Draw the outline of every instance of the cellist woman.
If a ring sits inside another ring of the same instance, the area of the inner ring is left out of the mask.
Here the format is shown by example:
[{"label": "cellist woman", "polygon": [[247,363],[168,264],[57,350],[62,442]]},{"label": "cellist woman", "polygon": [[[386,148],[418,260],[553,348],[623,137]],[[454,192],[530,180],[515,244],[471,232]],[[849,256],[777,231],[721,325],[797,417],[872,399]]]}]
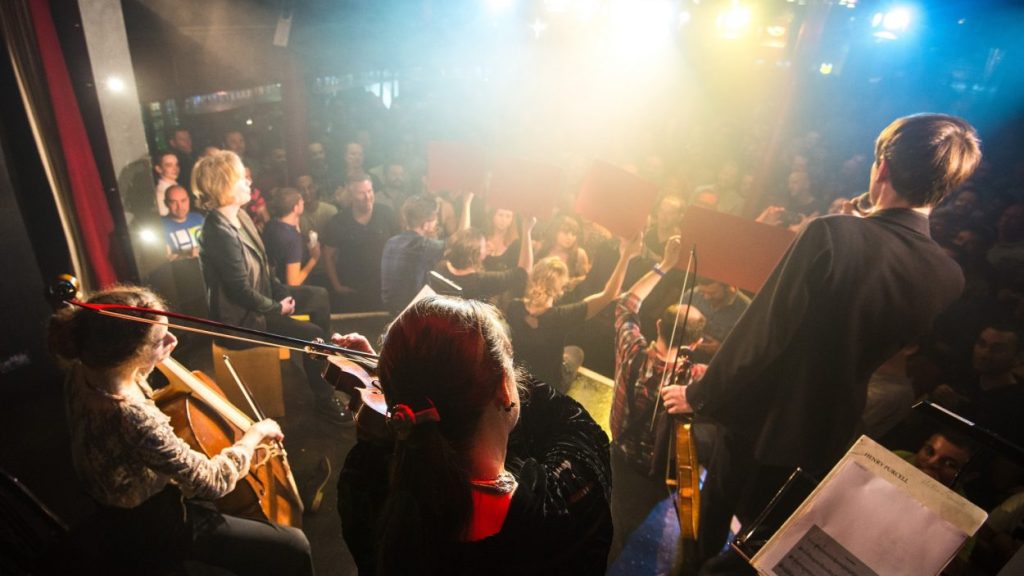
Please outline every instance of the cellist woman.
[{"label": "cellist woman", "polygon": [[[189,560],[222,567],[238,574],[313,574],[309,543],[302,530],[221,514],[209,502],[232,491],[238,481],[247,474],[257,446],[267,441],[279,441],[284,437],[278,424],[270,418],[253,424],[238,441],[211,458],[192,449],[175,434],[168,418],[155,405],[147,378],[156,365],[170,355],[178,341],[165,324],[149,324],[108,317],[82,308],[67,306],[54,313],[49,324],[50,351],[67,365],[65,393],[70,429],[73,464],[85,490],[101,505],[99,520],[104,534],[99,552],[123,573],[163,573]],[[94,294],[87,302],[166,310],[163,301],[148,289],[132,286],[116,286]],[[139,313],[144,318],[166,322],[166,317]]]}]

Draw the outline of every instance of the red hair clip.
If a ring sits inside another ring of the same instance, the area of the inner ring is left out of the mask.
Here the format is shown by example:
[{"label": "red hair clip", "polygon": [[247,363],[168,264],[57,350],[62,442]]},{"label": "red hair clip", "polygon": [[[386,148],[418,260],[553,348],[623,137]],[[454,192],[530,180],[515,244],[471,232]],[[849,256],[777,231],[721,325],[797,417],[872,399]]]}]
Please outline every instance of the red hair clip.
[{"label": "red hair clip", "polygon": [[387,419],[390,426],[401,436],[407,435],[413,426],[427,422],[440,422],[440,415],[430,398],[425,400],[429,407],[419,411],[414,411],[408,404],[396,404],[390,408]]}]

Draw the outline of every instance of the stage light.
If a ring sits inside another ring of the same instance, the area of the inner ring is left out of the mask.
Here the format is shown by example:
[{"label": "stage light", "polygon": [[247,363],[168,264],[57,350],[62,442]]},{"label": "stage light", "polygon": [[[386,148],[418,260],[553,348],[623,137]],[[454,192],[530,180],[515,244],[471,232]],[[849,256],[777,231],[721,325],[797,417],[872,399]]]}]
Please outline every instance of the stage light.
[{"label": "stage light", "polygon": [[833,64],[826,62],[822,62],[819,68],[819,72],[823,75],[830,75],[833,70]]},{"label": "stage light", "polygon": [[752,19],[752,11],[750,7],[740,4],[738,1],[734,0],[729,7],[721,11],[716,20],[716,26],[719,36],[726,39],[736,39],[746,34],[750,27]]},{"label": "stage light", "polygon": [[247,118],[245,122],[246,125],[248,126],[252,126],[253,124],[253,119],[251,118]]},{"label": "stage light", "polygon": [[907,8],[901,7],[897,7],[885,12],[879,12],[874,14],[871,22],[874,37],[881,40],[897,40],[909,27],[911,19],[911,11]]},{"label": "stage light", "polygon": [[125,91],[126,85],[124,81],[118,76],[109,76],[106,80],[105,84],[108,90],[115,93],[121,93]]},{"label": "stage light", "polygon": [[904,8],[897,8],[886,13],[882,22],[882,26],[886,29],[895,32],[903,32],[908,28],[910,20],[910,11]]},{"label": "stage light", "polygon": [[159,243],[159,238],[155,232],[150,228],[143,228],[139,230],[139,237],[143,244],[153,245]]},{"label": "stage light", "polygon": [[788,29],[786,25],[782,24],[773,24],[765,27],[761,45],[767,48],[778,49],[782,49],[786,47],[788,43]]}]

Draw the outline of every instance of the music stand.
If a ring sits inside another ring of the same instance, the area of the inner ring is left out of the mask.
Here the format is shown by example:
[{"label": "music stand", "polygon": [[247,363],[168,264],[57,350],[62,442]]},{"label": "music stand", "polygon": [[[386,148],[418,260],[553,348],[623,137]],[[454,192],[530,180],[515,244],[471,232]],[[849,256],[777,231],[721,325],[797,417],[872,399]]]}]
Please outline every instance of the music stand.
[{"label": "music stand", "polygon": [[731,543],[733,550],[749,563],[756,554],[817,486],[820,480],[806,472],[801,468],[796,468],[757,518],[740,532]]},{"label": "music stand", "polygon": [[[731,544],[732,549],[749,563],[760,550],[817,486],[820,481],[798,467],[791,475],[756,519],[738,535]],[[980,444],[997,453],[1024,465],[1024,449],[1007,440],[997,433],[978,425],[956,413],[927,401],[923,401],[914,405],[913,410],[946,427],[970,437]]]}]

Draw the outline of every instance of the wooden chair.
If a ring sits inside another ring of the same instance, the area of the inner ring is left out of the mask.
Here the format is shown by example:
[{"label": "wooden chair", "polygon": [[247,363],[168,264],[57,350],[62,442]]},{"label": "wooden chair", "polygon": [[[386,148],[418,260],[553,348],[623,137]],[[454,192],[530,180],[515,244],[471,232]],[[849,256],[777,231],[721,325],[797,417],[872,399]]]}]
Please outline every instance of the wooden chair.
[{"label": "wooden chair", "polygon": [[234,380],[223,359],[224,355],[228,356],[233,367],[252,393],[256,402],[267,417],[281,417],[285,415],[280,361],[287,358],[288,350],[265,346],[259,346],[239,350],[224,348],[213,342],[212,347],[213,362],[215,373],[215,378],[231,402],[254,418],[240,389],[234,384]]}]

